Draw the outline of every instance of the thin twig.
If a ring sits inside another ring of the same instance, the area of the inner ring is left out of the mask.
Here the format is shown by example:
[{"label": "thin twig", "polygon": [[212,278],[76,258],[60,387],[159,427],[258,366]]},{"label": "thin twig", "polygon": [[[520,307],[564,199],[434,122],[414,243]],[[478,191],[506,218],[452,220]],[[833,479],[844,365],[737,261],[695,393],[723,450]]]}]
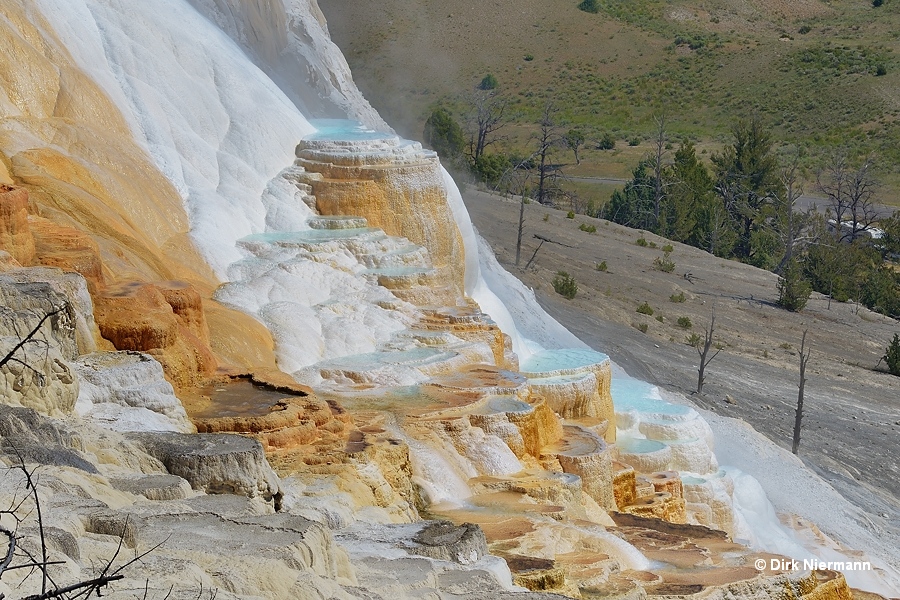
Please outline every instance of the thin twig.
[{"label": "thin twig", "polygon": [[44,315],[33,329],[17,343],[15,347],[2,359],[0,359],[0,367],[2,367],[11,360],[12,356],[35,336],[47,320],[63,311],[66,306],[62,306]]}]

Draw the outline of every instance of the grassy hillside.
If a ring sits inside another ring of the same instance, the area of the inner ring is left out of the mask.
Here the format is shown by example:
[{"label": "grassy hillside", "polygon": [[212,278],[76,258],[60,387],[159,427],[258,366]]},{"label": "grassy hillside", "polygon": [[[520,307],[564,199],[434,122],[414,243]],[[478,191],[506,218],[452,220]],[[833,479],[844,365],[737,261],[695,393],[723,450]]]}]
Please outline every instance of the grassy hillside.
[{"label": "grassy hillside", "polygon": [[[900,0],[886,0],[876,9],[870,0],[597,0],[598,14],[579,11],[576,0],[523,0],[513,3],[490,0],[421,0],[415,3],[387,0],[376,3],[350,3],[343,0],[320,0],[332,35],[348,59],[359,87],[386,119],[403,135],[418,139],[431,108],[441,102],[462,113],[466,96],[487,72],[496,75],[502,91],[511,97],[517,127],[508,128],[510,146],[527,142],[529,127],[548,97],[552,97],[567,121],[587,128],[589,141],[611,131],[619,140],[616,152],[591,151],[574,175],[623,176],[648,148],[654,111],[666,111],[674,134],[694,138],[701,150],[714,151],[727,139],[730,125],[738,117],[760,115],[780,141],[809,147],[813,166],[816,156],[843,145],[856,154],[876,153],[884,183],[880,200],[886,204],[900,202]],[[636,138],[641,144],[630,148],[625,141]]]}]

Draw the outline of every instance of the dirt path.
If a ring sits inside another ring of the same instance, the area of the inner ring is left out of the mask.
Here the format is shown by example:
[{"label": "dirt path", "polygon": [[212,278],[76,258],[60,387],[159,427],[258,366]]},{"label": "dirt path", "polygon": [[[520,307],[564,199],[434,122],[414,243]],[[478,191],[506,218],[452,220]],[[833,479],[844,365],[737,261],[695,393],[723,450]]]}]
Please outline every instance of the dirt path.
[{"label": "dirt path", "polygon": [[[833,303],[828,310],[827,299],[815,293],[803,313],[791,313],[776,307],[776,275],[738,262],[718,259],[698,249],[672,242],[675,271],[667,273],[654,269],[654,259],[663,257],[662,247],[671,241],[582,215],[567,220],[566,213],[533,204],[527,206],[522,265],[530,258],[538,244],[535,233],[574,247],[544,243],[528,271],[514,267],[517,203],[470,189],[463,194],[476,229],[490,242],[502,264],[533,289],[544,308],[588,344],[608,354],[632,375],[684,394],[700,406],[720,414],[743,419],[779,445],[790,448],[799,374],[798,349],[804,328],[812,345],[800,453],[805,462],[827,479],[849,500],[878,516],[883,526],[894,527],[900,510],[900,379],[875,369],[892,335],[900,330],[898,322],[850,304]],[[691,332],[702,335],[714,306],[716,313],[716,340],[725,347],[710,365],[702,396],[696,393],[698,352],[684,341]],[[550,281],[559,269],[576,277],[579,294],[570,302],[554,292]],[[645,301],[655,310],[652,316],[636,313],[637,307]],[[641,236],[658,248],[637,246],[634,242]],[[581,223],[598,228],[593,234],[578,230]],[[691,329],[676,324],[680,316],[691,320]],[[671,302],[670,297],[684,293],[685,302]],[[602,260],[608,265],[604,273],[595,268]],[[646,334],[636,328],[646,324]]]}]

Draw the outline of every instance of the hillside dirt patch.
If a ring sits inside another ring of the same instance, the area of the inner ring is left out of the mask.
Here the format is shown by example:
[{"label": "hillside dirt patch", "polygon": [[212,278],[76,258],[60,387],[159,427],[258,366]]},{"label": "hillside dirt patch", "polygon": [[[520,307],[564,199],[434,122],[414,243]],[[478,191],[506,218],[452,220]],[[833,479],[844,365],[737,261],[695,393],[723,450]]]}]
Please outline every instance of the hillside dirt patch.
[{"label": "hillside dirt patch", "polygon": [[[897,531],[900,489],[900,378],[886,374],[881,358],[893,334],[900,331],[896,321],[848,303],[829,303],[824,296],[814,293],[803,313],[791,313],[775,306],[777,275],[748,265],[717,258],[701,250],[609,222],[579,215],[569,220],[565,212],[534,204],[527,205],[521,265],[526,263],[540,243],[535,234],[567,245],[544,243],[528,270],[514,266],[518,202],[470,189],[463,194],[475,227],[491,244],[500,262],[527,285],[533,287],[542,306],[586,343],[608,354],[632,375],[687,396],[700,407],[746,421],[777,444],[790,449],[799,374],[798,348],[805,329],[812,349],[807,379],[800,457],[849,500],[871,512],[879,527]],[[704,393],[696,395],[698,352],[685,341],[692,332],[702,336],[714,307],[716,314],[715,339],[724,349],[708,367]],[[554,292],[551,282],[558,270],[564,270],[577,279],[578,294],[570,302]],[[663,258],[662,246],[672,244],[670,259],[676,264],[671,274],[654,269],[654,259]],[[653,308],[653,316],[635,311],[644,301]],[[598,228],[593,234],[578,230],[581,223]],[[637,238],[645,238],[648,247],[635,245]],[[595,268],[605,260],[605,273]]]}]

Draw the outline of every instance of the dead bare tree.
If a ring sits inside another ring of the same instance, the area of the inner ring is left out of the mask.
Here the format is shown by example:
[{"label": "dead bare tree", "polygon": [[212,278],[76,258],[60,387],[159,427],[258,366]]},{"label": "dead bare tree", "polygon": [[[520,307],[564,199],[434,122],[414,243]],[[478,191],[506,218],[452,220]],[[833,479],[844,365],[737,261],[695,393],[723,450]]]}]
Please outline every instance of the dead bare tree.
[{"label": "dead bare tree", "polygon": [[815,217],[815,208],[811,207],[802,212],[795,210],[797,203],[803,192],[801,167],[799,163],[801,155],[796,152],[789,162],[782,167],[780,174],[781,190],[772,196],[772,205],[774,213],[772,221],[773,229],[778,236],[784,248],[784,253],[774,272],[780,274],[792,259],[795,251],[802,249],[817,239],[819,233],[811,226]]},{"label": "dead bare tree", "polygon": [[481,158],[486,148],[497,140],[494,134],[505,125],[504,118],[508,102],[495,91],[476,90],[473,95],[471,103],[472,108],[467,121],[469,132],[468,156],[473,164]]},{"label": "dead bare tree", "polygon": [[799,356],[800,364],[799,386],[798,397],[793,434],[792,452],[796,455],[799,449],[805,387],[806,379],[805,374],[811,351],[811,349],[807,349],[806,344],[806,339],[808,331],[804,329]]},{"label": "dead bare tree", "polygon": [[[127,519],[120,535],[117,550],[100,570],[97,576],[67,585],[61,585],[53,579],[50,567],[64,563],[49,560],[45,519],[35,474],[37,467],[28,467],[19,449],[9,445],[8,440],[4,445],[13,451],[18,461],[7,469],[20,472],[25,483],[21,496],[15,495],[8,506],[0,511],[0,539],[5,538],[6,546],[0,559],[0,579],[4,574],[14,571],[28,569],[23,581],[39,572],[41,579],[41,592],[27,596],[21,600],[47,600],[55,598],[70,600],[86,598],[95,593],[99,596],[101,590],[113,582],[124,578],[123,571],[160,546],[158,545],[116,567],[123,546]],[[32,372],[32,381],[38,380],[38,385],[43,385],[44,373],[32,366],[41,360],[46,361],[50,350],[50,342],[42,332],[45,323],[64,312],[68,307],[64,305],[59,307],[51,307],[28,332],[18,335],[19,340],[0,360],[0,368],[12,363]],[[22,544],[18,528],[34,514],[40,544],[39,555]],[[42,354],[29,353],[29,346],[37,346]],[[14,525],[10,528],[3,523],[3,519]],[[18,325],[14,322],[14,330],[18,332]],[[5,595],[0,593],[0,600],[5,600]]]},{"label": "dead bare tree", "polygon": [[539,250],[545,242],[558,245],[569,248],[575,248],[576,246],[565,244],[537,234],[534,234],[534,238],[540,240],[540,243],[532,255],[525,267],[526,271],[528,269],[535,259]]},{"label": "dead bare tree", "polygon": [[[77,600],[89,597],[93,594],[100,596],[103,589],[113,582],[124,579],[124,570],[139,562],[145,557],[159,548],[166,540],[117,565],[124,545],[126,531],[129,524],[126,517],[115,552],[100,568],[95,576],[63,586],[53,579],[50,567],[65,563],[61,561],[51,561],[49,557],[45,524],[45,515],[42,508],[36,474],[36,467],[28,467],[17,447],[11,447],[18,461],[7,469],[20,472],[24,480],[24,490],[21,495],[14,496],[7,508],[0,510],[0,518],[5,518],[15,524],[11,529],[0,522],[0,534],[6,541],[6,548],[0,560],[0,578],[12,571],[28,569],[28,573],[22,578],[23,582],[37,572],[41,578],[41,591],[24,597],[20,600],[48,600],[56,598],[64,600]],[[39,555],[20,543],[22,538],[18,532],[19,527],[33,515],[36,520],[40,546]],[[5,595],[0,593],[0,600],[5,600]]]},{"label": "dead bare tree", "polygon": [[512,184],[511,188],[519,195],[519,215],[517,231],[516,254],[515,265],[518,266],[520,262],[522,239],[525,227],[525,205],[529,192],[528,183],[530,176],[528,171],[519,167],[520,165],[512,170],[511,175]]},{"label": "dead bare tree", "polygon": [[560,174],[561,166],[550,162],[551,154],[554,148],[562,143],[562,137],[559,127],[556,122],[556,116],[557,110],[552,102],[546,102],[539,122],[540,130],[535,136],[537,143],[537,148],[534,154],[539,159],[538,168],[537,199],[540,204],[549,204],[551,200],[551,188],[556,188],[556,181]]},{"label": "dead bare tree", "polygon": [[708,355],[713,344],[713,339],[715,327],[715,308],[713,307],[711,313],[710,325],[705,331],[705,333],[702,345],[697,345],[697,350],[700,357],[700,362],[698,370],[697,394],[702,393],[702,389],[705,382],[705,370],[708,365],[720,352],[722,348],[717,348],[715,353],[711,356]]},{"label": "dead bare tree", "polygon": [[830,204],[829,208],[834,217],[834,227],[840,241],[852,242],[871,229],[878,217],[878,212],[875,206],[875,197],[878,185],[872,173],[873,161],[870,156],[858,167],[852,167],[844,151],[834,153],[829,163],[817,174],[817,182],[819,190],[826,195]]},{"label": "dead bare tree", "polygon": [[659,229],[663,201],[666,195],[664,176],[664,171],[666,168],[666,154],[668,142],[668,137],[666,128],[667,122],[665,113],[652,116],[656,126],[656,134],[654,150],[652,155],[649,160],[653,173],[653,201],[654,221],[653,226]]}]

